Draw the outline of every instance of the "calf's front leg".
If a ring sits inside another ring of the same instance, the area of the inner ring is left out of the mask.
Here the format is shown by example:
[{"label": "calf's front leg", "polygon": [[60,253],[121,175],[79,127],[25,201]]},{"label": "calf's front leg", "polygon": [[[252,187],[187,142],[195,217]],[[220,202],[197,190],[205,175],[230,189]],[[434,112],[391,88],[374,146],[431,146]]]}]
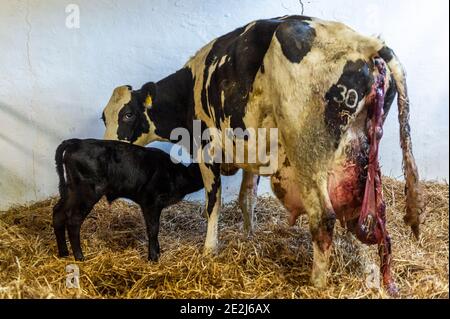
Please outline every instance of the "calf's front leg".
[{"label": "calf's front leg", "polygon": [[67,257],[69,254],[68,248],[66,240],[66,219],[67,201],[61,198],[55,206],[53,210],[53,225],[54,231],[56,238],[58,250],[59,257]]},{"label": "calf's front leg", "polygon": [[148,260],[156,262],[159,258],[160,252],[160,247],[158,237],[160,225],[160,217],[162,208],[155,206],[151,206],[143,208],[143,213],[146,225],[147,232],[148,238]]}]

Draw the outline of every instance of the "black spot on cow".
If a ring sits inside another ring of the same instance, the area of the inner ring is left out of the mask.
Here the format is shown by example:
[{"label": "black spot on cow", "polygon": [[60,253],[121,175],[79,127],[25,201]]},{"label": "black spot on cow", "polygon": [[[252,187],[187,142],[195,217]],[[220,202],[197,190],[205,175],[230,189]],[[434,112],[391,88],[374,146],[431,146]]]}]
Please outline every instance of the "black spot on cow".
[{"label": "black spot on cow", "polygon": [[355,112],[359,103],[370,93],[373,82],[373,77],[369,64],[361,59],[356,61],[348,61],[344,68],[342,75],[336,84],[332,86],[325,96],[327,104],[325,112],[325,122],[331,135],[335,138],[335,147],[337,147],[342,133],[342,129],[348,124],[349,119]]},{"label": "black spot on cow", "polygon": [[395,56],[395,54],[393,50],[385,46],[378,52],[379,56],[387,63],[391,62],[392,60]]},{"label": "black spot on cow", "polygon": [[287,20],[290,22],[283,23],[278,29],[276,33],[277,38],[280,43],[283,53],[290,62],[294,63],[300,63],[303,59],[311,50],[313,42],[316,36],[315,30],[307,23],[302,21],[294,20]]},{"label": "black spot on cow", "polygon": [[[204,86],[201,95],[202,106],[205,112],[211,116],[208,105],[213,109],[216,125],[219,126],[221,121],[230,116],[230,124],[232,128],[240,128],[245,129],[243,119],[250,93],[253,87],[253,83],[257,73],[260,69],[264,72],[263,60],[272,40],[274,32],[282,21],[276,20],[261,20],[255,22],[253,26],[248,25],[238,29],[217,39],[210,51],[205,63],[204,80]],[[209,87],[206,87],[207,80],[210,75]]]},{"label": "black spot on cow", "polygon": [[149,93],[152,97],[153,105],[147,109],[148,115],[151,120],[155,125],[155,133],[159,136],[165,139],[170,139],[170,135],[173,130],[180,127],[187,128],[190,133],[192,133],[192,121],[194,118],[194,103],[193,94],[194,80],[190,68],[184,68],[160,81],[155,84],[155,89],[153,93],[147,91],[145,84],[140,92],[142,105],[146,97]]},{"label": "black spot on cow", "polygon": [[221,165],[219,164],[206,164],[207,167],[213,172],[214,178],[211,188],[211,191],[207,192],[207,197],[208,201],[206,209],[208,216],[210,216],[216,203],[217,203],[218,189],[220,188],[221,184]]},{"label": "black spot on cow", "polygon": [[[258,20],[253,23],[237,29],[217,39],[214,43],[205,61],[205,67],[203,77],[204,86],[201,93],[202,108],[207,115],[215,118],[215,125],[220,127],[220,122],[229,117],[231,128],[245,128],[243,121],[249,96],[253,89],[253,84],[258,71],[265,72],[263,61],[275,33],[279,28],[291,30],[290,34],[285,35],[283,30],[280,34],[286,44],[285,49],[290,47],[292,42],[288,37],[299,37],[296,49],[293,53],[297,58],[308,50],[313,32],[311,28],[303,23],[311,18],[300,16],[290,16],[277,19]],[[288,27],[282,28],[285,24],[291,26],[300,25],[293,28]],[[299,44],[302,40],[307,42],[303,46]]]}]

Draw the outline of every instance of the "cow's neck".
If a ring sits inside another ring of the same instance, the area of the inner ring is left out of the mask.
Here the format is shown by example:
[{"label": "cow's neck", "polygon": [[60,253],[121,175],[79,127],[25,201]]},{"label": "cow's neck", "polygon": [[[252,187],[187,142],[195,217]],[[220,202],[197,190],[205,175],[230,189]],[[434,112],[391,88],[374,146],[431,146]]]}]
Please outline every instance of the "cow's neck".
[{"label": "cow's neck", "polygon": [[157,83],[156,96],[154,104],[148,112],[150,119],[155,125],[155,132],[161,139],[170,140],[170,135],[173,130],[177,128],[185,128],[191,131],[192,121],[194,114],[193,89],[193,80],[191,71],[185,68],[163,79]]}]

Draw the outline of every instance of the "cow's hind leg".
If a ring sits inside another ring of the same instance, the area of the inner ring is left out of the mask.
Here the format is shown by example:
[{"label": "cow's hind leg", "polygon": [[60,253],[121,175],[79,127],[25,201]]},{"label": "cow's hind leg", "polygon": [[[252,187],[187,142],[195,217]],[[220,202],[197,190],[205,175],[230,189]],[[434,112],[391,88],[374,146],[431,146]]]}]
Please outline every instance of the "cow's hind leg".
[{"label": "cow's hind leg", "polygon": [[257,197],[257,192],[259,180],[259,176],[243,170],[243,177],[240,190],[239,197],[239,204],[242,212],[244,223],[244,231],[248,237],[251,235],[254,229],[254,210],[256,205]]},{"label": "cow's hind leg", "polygon": [[392,276],[391,269],[392,256],[391,251],[391,241],[390,236],[386,233],[386,241],[378,245],[379,254],[381,263],[380,269],[383,280],[383,285],[389,294],[394,297],[398,296],[399,292],[394,280]]},{"label": "cow's hind leg", "polygon": [[220,164],[208,164],[203,163],[199,164],[205,186],[206,198],[205,202],[206,204],[206,212],[208,219],[207,234],[205,244],[205,254],[213,254],[217,252],[218,246],[218,223],[220,215],[221,203],[221,177]]},{"label": "cow's hind leg", "polygon": [[[390,296],[394,297],[398,296],[399,292],[396,284],[393,278],[391,270],[392,258],[391,243],[391,239],[387,231],[385,229],[385,238],[378,245],[378,251],[380,259],[380,272],[382,277],[383,285],[386,290]],[[347,230],[351,233],[363,243],[368,245],[371,243],[365,243],[364,239],[359,237],[358,236],[357,227],[358,229],[358,219],[346,221],[346,226]]]},{"label": "cow's hind leg", "polygon": [[382,224],[378,226],[381,227],[383,236],[382,240],[378,244],[378,250],[380,258],[380,270],[383,280],[383,285],[386,290],[390,295],[394,297],[398,296],[399,291],[395,282],[392,275],[391,268],[392,259],[391,240],[390,236],[386,228],[386,208],[384,200],[381,205],[380,217]]},{"label": "cow's hind leg", "polygon": [[311,283],[318,288],[322,288],[326,286],[329,263],[329,258],[331,253],[334,229],[336,220],[336,216],[332,207],[331,202],[328,196],[327,185],[324,178],[323,181],[315,187],[311,187],[309,190],[303,191],[302,198],[305,198],[305,207],[309,216],[309,221],[313,244],[313,265],[311,277]]}]

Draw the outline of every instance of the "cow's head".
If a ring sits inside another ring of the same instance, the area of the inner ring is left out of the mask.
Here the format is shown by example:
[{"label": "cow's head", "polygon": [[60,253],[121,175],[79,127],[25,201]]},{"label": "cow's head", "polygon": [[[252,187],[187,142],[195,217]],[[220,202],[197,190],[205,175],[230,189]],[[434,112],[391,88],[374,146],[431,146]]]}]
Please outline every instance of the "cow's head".
[{"label": "cow's head", "polygon": [[146,84],[139,90],[133,91],[132,86],[122,86],[115,89],[110,99],[103,112],[102,118],[106,128],[104,136],[104,140],[116,140],[123,141],[138,145],[144,146],[153,141],[160,139],[155,133],[155,125],[149,118],[147,110],[152,107],[156,91],[156,87],[155,83],[151,82]]}]

